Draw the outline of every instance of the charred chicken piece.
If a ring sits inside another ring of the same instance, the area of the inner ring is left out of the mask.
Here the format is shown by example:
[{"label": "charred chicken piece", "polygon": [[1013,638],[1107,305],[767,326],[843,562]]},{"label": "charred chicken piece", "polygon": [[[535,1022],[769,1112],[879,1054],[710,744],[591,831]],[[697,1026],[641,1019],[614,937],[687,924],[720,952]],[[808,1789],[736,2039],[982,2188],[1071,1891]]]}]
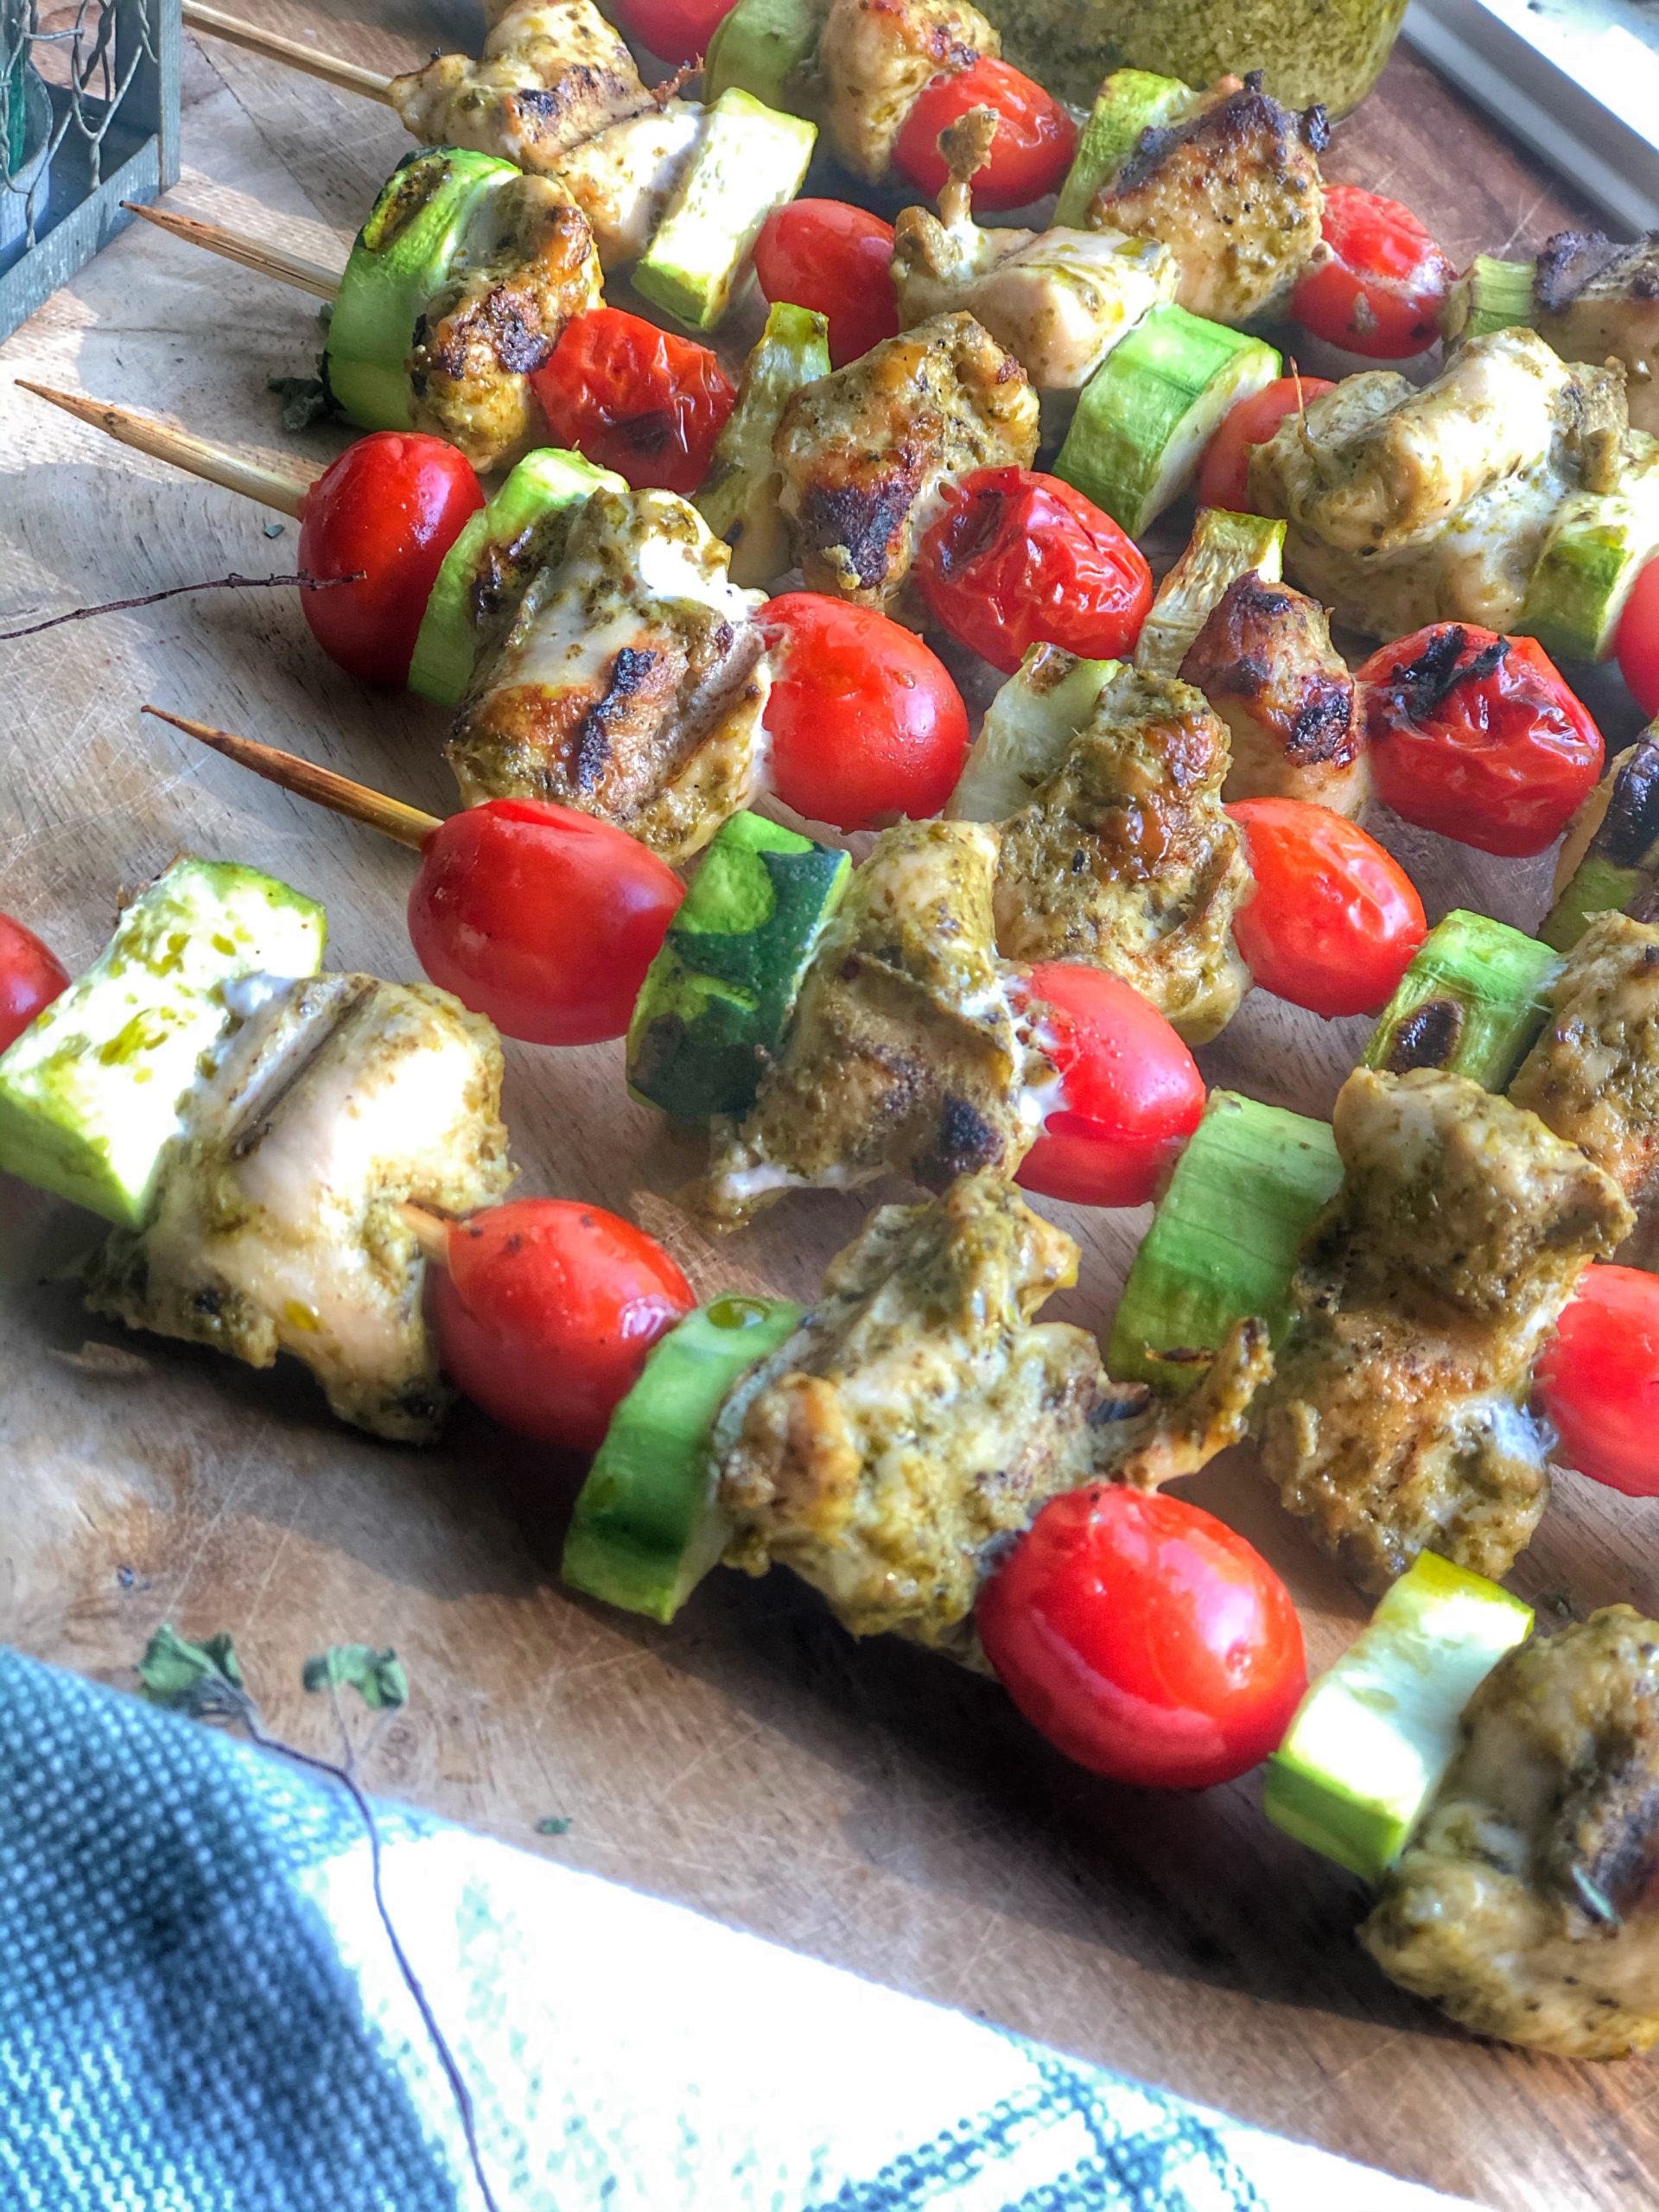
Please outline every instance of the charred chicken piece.
[{"label": "charred chicken piece", "polygon": [[1332,1120],[1344,1181],[1309,1234],[1293,1287],[1294,1324],[1259,1422],[1262,1466],[1284,1501],[1364,1588],[1382,1589],[1427,1548],[1485,1576],[1500,1580],[1528,1542],[1547,1503],[1546,1439],[1524,1408],[1534,1361],[1586,1264],[1611,1253],[1631,1226],[1631,1211],[1611,1179],[1529,1113],[1463,1077],[1423,1069],[1397,1077],[1359,1069],[1343,1085]]},{"label": "charred chicken piece", "polygon": [[1226,725],[1232,758],[1222,794],[1228,798],[1301,798],[1348,815],[1357,814],[1370,795],[1370,772],[1365,752],[1365,723],[1346,663],[1331,641],[1331,620],[1319,602],[1285,584],[1268,584],[1254,568],[1229,584],[1181,662],[1181,681],[1199,690]]},{"label": "charred chicken piece", "polygon": [[928,83],[939,75],[961,73],[979,58],[1000,56],[1001,37],[988,19],[965,0],[830,0],[815,58],[804,73],[804,102],[820,121],[830,146],[849,170],[872,185],[887,181],[895,143],[916,99]]},{"label": "charred chicken piece", "polygon": [[760,728],[769,685],[761,637],[753,620],[761,595],[739,590],[728,581],[728,551],[688,504],[669,493],[598,491],[586,502],[571,526],[563,562],[538,570],[500,647],[482,659],[447,750],[467,804],[498,796],[550,799],[616,823],[671,861],[696,853],[747,799],[754,780]]},{"label": "charred chicken piece", "polygon": [[1008,973],[995,955],[991,902],[997,855],[996,832],[981,825],[934,821],[904,823],[882,834],[823,934],[780,1058],[766,1071],[753,1107],[739,1123],[716,1122],[709,1175],[695,1196],[702,1210],[721,1227],[741,1226],[758,1207],[792,1186],[848,1187],[895,1171],[935,1190],[982,1168],[1013,1175],[1040,1126],[1039,1088],[1053,1079],[1049,1062],[1025,1039],[1007,1000]]},{"label": "charred chicken piece", "polygon": [[921,536],[942,511],[944,483],[979,467],[1030,464],[1038,443],[1039,402],[1022,367],[969,314],[942,315],[877,345],[861,358],[793,395],[774,434],[773,452],[781,476],[780,499],[807,586],[887,611],[899,602]]},{"label": "charred chicken piece", "polygon": [[480,60],[451,53],[392,80],[391,99],[410,134],[425,144],[463,147],[513,162],[532,173],[545,169],[564,152],[614,123],[654,105],[625,42],[589,0],[520,0],[499,13],[486,39]]},{"label": "charred chicken piece", "polygon": [[1262,91],[1259,72],[1247,78],[1222,79],[1193,111],[1166,128],[1146,130],[1128,160],[1096,194],[1085,219],[1089,226],[1160,239],[1174,252],[1181,270],[1177,302],[1195,314],[1232,325],[1252,321],[1280,303],[1319,245],[1323,194],[1318,158],[1329,139],[1324,109],[1291,114]]},{"label": "charred chicken piece", "polygon": [[1463,1715],[1455,1758],[1401,1858],[1385,1877],[1360,1939],[1388,1974],[1477,2032],[1573,2058],[1616,2058],[1659,2043],[1659,1625],[1621,1605],[1509,1651],[1476,1691]]},{"label": "charred chicken piece", "polygon": [[1538,331],[1568,362],[1602,363],[1611,358],[1624,364],[1626,373],[1630,426],[1650,434],[1659,434],[1659,385],[1654,378],[1659,360],[1659,236],[1650,233],[1634,245],[1616,243],[1600,233],[1568,231],[1551,237],[1538,257],[1534,276],[1534,323]]},{"label": "charred chicken piece", "polygon": [[602,273],[588,223],[546,179],[525,175],[505,185],[496,201],[500,223],[493,245],[431,300],[416,330],[410,369],[416,426],[455,444],[481,472],[497,467],[525,446],[538,419],[528,376],[548,359],[569,319],[601,303]]},{"label": "charred chicken piece", "polygon": [[1236,1011],[1250,979],[1230,936],[1233,917],[1251,884],[1243,845],[1220,798],[1230,766],[1228,734],[1198,692],[1184,683],[1125,667],[1103,686],[1090,721],[1027,807],[1004,823],[995,903],[998,944],[1005,957],[1017,961],[1083,960],[1118,973],[1152,1001],[1190,1043],[1213,1037]]},{"label": "charred chicken piece", "polygon": [[385,1438],[421,1442],[435,1434],[448,1398],[422,1311],[425,1262],[398,1206],[406,1201],[461,1215],[501,1198],[511,1177],[499,1106],[503,1058],[493,1027],[441,991],[345,973],[280,984],[245,1020],[192,1100],[186,1128],[165,1161],[156,1211],[144,1231],[113,1234],[90,1269],[89,1303],[127,1325],[217,1348],[260,1368],[290,1352],[313,1370],[336,1415]]},{"label": "charred chicken piece", "polygon": [[785,1563],[820,1591],[855,1636],[895,1630],[965,1658],[975,1654],[970,1611],[999,1542],[1025,1528],[1047,1497],[1095,1480],[1152,1486],[1196,1470],[1243,1434],[1250,1397],[1272,1363],[1260,1324],[1240,1325],[1192,1397],[1166,1409],[1141,1385],[1114,1385],[1103,1371],[1096,1340],[1081,1328],[1033,1319],[1051,1293],[1076,1281],[1078,1251],[1072,1239],[1034,1214],[1005,1180],[986,1173],[961,1180],[929,1205],[880,1208],[827,1272],[823,1294],[798,1332],[733,1395],[715,1432],[720,1499],[737,1524],[727,1559],[756,1573]]}]

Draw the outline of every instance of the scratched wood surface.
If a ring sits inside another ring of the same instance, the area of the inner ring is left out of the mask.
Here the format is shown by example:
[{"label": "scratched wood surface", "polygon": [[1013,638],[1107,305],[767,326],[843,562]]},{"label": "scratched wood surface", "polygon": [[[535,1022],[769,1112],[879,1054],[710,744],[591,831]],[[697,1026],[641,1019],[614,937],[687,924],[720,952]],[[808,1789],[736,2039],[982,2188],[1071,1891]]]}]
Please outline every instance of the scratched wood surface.
[{"label": "scratched wood surface", "polygon": [[[415,1700],[378,1740],[370,1778],[381,1789],[856,1969],[1495,2207],[1573,2212],[1659,2207],[1652,2069],[1530,2060],[1471,2042],[1381,1980],[1351,1942],[1359,1889],[1267,1827],[1251,1780],[1197,1802],[1122,1793],[1051,1758],[990,1686],[899,1646],[854,1647],[790,1580],[716,1576],[666,1631],[573,1599],[553,1572],[572,1478],[467,1415],[427,1455],[378,1446],[332,1425],[305,1382],[145,1339],[113,1367],[82,1350],[118,1339],[83,1317],[67,1274],[86,1224],[10,1185],[0,1196],[0,1633],[28,1650],[118,1684],[159,1620],[233,1634],[277,1721],[304,1738],[324,1724],[297,1694],[301,1657],[341,1637],[394,1643],[408,1660]],[[290,594],[220,593],[111,616],[4,646],[0,903],[43,931],[73,966],[99,949],[119,894],[186,847],[267,866],[327,900],[335,964],[413,973],[400,917],[410,856],[253,782],[136,712],[146,698],[291,747],[437,809],[450,804],[436,710],[354,687],[315,650]],[[308,370],[318,334],[304,298],[135,228],[0,351],[0,617],[129,595],[210,575],[292,569],[296,533],[246,503],[123,453],[11,387],[19,373],[175,414],[207,434],[326,459],[340,441],[322,429],[284,441],[264,378]],[[219,47],[188,52],[182,207],[270,232],[316,258],[335,258],[405,143],[391,114]],[[1407,54],[1334,146],[1332,175],[1399,193],[1458,257],[1530,245],[1578,210]],[[617,1048],[556,1056],[512,1050],[507,1105],[524,1189],[645,1210],[690,1171],[694,1150],[624,1099]],[[1517,1580],[1531,1593],[1659,1606],[1659,1554],[1640,1509],[1576,1483],[1563,1491]],[[1317,1023],[1259,996],[1205,1060],[1208,1075],[1311,1112],[1325,1112],[1366,1025]],[[1273,1510],[1243,1454],[1192,1486],[1274,1558],[1304,1605],[1313,1663],[1330,1660],[1363,1609]],[[795,1201],[734,1243],[683,1255],[707,1283],[747,1280],[804,1294],[860,1217],[853,1200]],[[379,67],[479,36],[470,8],[383,0],[372,25],[308,2],[264,10],[271,24]],[[1397,837],[1433,913],[1467,902],[1529,927],[1541,909],[1545,872]],[[1081,1286],[1053,1309],[1103,1327],[1145,1217],[1067,1217],[1085,1247]],[[573,1823],[556,1843],[533,1834],[549,1815]]]}]

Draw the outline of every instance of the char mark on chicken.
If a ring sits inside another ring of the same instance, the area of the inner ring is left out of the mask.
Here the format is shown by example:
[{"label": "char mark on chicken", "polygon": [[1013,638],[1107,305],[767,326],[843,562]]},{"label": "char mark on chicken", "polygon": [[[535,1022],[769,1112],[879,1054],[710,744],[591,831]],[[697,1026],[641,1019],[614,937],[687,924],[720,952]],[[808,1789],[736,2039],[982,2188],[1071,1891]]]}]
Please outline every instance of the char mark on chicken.
[{"label": "char mark on chicken", "polygon": [[487,35],[479,61],[452,53],[392,80],[391,99],[410,135],[426,144],[462,146],[513,163],[532,172],[543,169],[569,150],[609,126],[653,105],[626,44],[588,0],[521,0],[502,13]]},{"label": "char mark on chicken", "polygon": [[1597,232],[1567,231],[1549,238],[1536,260],[1534,283],[1534,321],[1538,330],[1568,361],[1599,363],[1611,358],[1623,363],[1627,375],[1629,414],[1633,428],[1659,435],[1659,385],[1654,373],[1659,360],[1659,237],[1651,232],[1635,244],[1618,244]]}]

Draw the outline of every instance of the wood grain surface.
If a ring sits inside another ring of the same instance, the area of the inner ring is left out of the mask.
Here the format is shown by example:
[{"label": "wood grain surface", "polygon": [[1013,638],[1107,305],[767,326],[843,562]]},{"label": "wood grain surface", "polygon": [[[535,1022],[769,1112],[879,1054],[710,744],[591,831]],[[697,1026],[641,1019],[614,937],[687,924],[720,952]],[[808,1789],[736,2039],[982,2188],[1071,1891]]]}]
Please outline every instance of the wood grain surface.
[{"label": "wood grain surface", "polygon": [[[572,1599],[554,1573],[572,1475],[465,1414],[429,1454],[374,1445],[330,1422],[308,1382],[87,1323],[68,1274],[86,1221],[8,1184],[0,1199],[0,1634],[27,1650],[118,1684],[158,1622],[232,1632],[278,1726],[319,1742],[329,1723],[298,1694],[300,1660],[332,1639],[394,1643],[408,1662],[414,1702],[378,1739],[369,1778],[378,1789],[1408,2176],[1517,2212],[1637,2212],[1659,2206],[1654,2069],[1534,2060],[1469,2040],[1385,1983],[1352,1943],[1359,1888],[1266,1825],[1254,1779],[1196,1801],[1117,1791],[1052,1758],[990,1685],[899,1645],[855,1646],[790,1580],[716,1575],[668,1630]],[[327,900],[334,964],[412,974],[401,917],[411,857],[257,783],[136,711],[145,699],[289,747],[438,810],[452,804],[435,709],[355,687],[315,650],[290,594],[224,593],[75,624],[3,647],[5,763],[0,799],[0,899],[79,965],[100,947],[119,894],[186,848],[266,866]],[[307,372],[318,340],[312,302],[147,230],[135,227],[0,351],[0,623],[212,575],[293,569],[296,526],[113,447],[12,387],[20,374],[174,414],[205,434],[325,461],[338,434],[284,437],[265,378]],[[224,47],[188,49],[184,180],[172,202],[334,261],[405,143],[392,116]],[[1406,198],[1458,256],[1528,247],[1577,209],[1404,53],[1333,146],[1330,172]],[[556,1055],[511,1049],[507,1108],[525,1192],[578,1194],[659,1223],[696,1151],[625,1100],[618,1047]],[[1659,1543],[1644,1508],[1567,1483],[1517,1579],[1528,1593],[1580,1610],[1618,1597],[1659,1608]],[[1323,1114],[1367,1027],[1302,1018],[1259,994],[1205,1061],[1209,1077]],[[1283,1522],[1243,1454],[1190,1487],[1258,1541],[1291,1580],[1322,1666],[1363,1618],[1363,1605]],[[761,1281],[804,1296],[861,1216],[854,1199],[796,1199],[718,1250],[691,1239],[685,1260],[705,1282]],[[270,25],[376,67],[480,36],[471,9],[388,0],[369,26],[340,5],[264,7]],[[1548,874],[1386,828],[1436,913],[1467,903],[1531,927]],[[1082,1285],[1053,1309],[1103,1328],[1145,1218],[1054,1210],[1084,1244]],[[533,1832],[550,1815],[573,1823],[556,1842]]]}]

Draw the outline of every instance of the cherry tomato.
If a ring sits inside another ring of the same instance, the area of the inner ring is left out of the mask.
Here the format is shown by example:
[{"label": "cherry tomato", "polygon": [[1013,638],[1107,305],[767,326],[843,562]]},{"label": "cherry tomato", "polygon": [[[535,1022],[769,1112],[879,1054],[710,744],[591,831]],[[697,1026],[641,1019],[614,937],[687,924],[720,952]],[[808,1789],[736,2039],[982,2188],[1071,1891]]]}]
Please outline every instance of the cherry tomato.
[{"label": "cherry tomato", "polygon": [[774,210],[766,219],[754,246],[754,263],[760,290],[769,303],[786,302],[822,313],[828,320],[830,360],[838,369],[899,331],[898,311],[889,274],[895,240],[893,225],[861,208],[833,200],[801,199]]},{"label": "cherry tomato", "polygon": [[734,5],[734,0],[617,0],[607,12],[625,35],[662,61],[675,64],[701,61],[717,27]]},{"label": "cherry tomato", "polygon": [[11,917],[0,912],[0,1052],[5,1051],[41,1012],[63,992],[71,978],[49,949],[30,931]]},{"label": "cherry tomato", "polygon": [[1560,1444],[1553,1457],[1586,1476],[1630,1497],[1659,1497],[1659,1275],[1629,1267],[1599,1263],[1587,1270],[1536,1366],[1535,1386],[1543,1409],[1559,1433]]},{"label": "cherry tomato", "polygon": [[1659,558],[1649,561],[1639,574],[1617,628],[1616,657],[1624,680],[1645,716],[1659,715]]},{"label": "cherry tomato", "polygon": [[1214,1517],[1178,1497],[1098,1484],[1050,1500],[981,1593],[976,1619],[987,1656],[1023,1715],[1070,1758],[1119,1781],[1145,1787],[1203,1789],[1236,1777],[1274,1750],[1306,1687],[1306,1661],[1300,1623],[1286,1586],[1250,1544]]},{"label": "cherry tomato", "polygon": [[1421,353],[1440,336],[1440,317],[1457,274],[1444,251],[1410,210],[1393,200],[1355,187],[1332,186],[1325,190],[1321,245],[1294,288],[1292,312],[1308,330],[1337,346],[1373,359],[1401,359]]},{"label": "cherry tomato", "polygon": [[681,1269],[659,1244],[632,1224],[595,1206],[552,1198],[508,1201],[450,1226],[445,1266],[429,1274],[429,1295],[442,1366],[464,1394],[505,1426],[527,1436],[584,1453],[597,1450],[616,1405],[632,1385],[653,1343],[693,1307],[693,1294]]},{"label": "cherry tomato", "polygon": [[575,810],[526,798],[497,798],[448,817],[427,841],[407,910],[410,938],[427,976],[513,1037],[533,1043],[567,1046],[603,1041],[625,1034],[638,991],[683,896],[683,885],[665,862],[617,827]]},{"label": "cherry tomato", "polygon": [[659,488],[690,496],[707,473],[714,442],[735,403],[735,391],[711,350],[617,308],[601,307],[572,318],[547,361],[530,377],[556,441],[620,474],[634,488]]},{"label": "cherry tomato", "polygon": [[342,454],[313,484],[305,496],[298,541],[301,572],[321,581],[360,574],[361,581],[300,592],[302,607],[318,642],[340,666],[364,680],[391,688],[404,683],[430,591],[442,560],[470,516],[484,505],[484,493],[473,467],[455,448],[436,437],[381,430],[365,436]]},{"label": "cherry tomato", "polygon": [[1038,1039],[1060,1078],[1059,1096],[1015,1178],[1023,1186],[1046,1196],[1094,1206],[1131,1206],[1148,1202],[1203,1115],[1206,1090],[1192,1056],[1166,1019],[1132,985],[1102,969],[1077,963],[1044,963],[1033,967],[1016,988],[1020,1002],[1034,1009]]},{"label": "cherry tomato", "polygon": [[1016,467],[980,469],[945,486],[945,511],[924,535],[914,569],[922,596],[933,618],[954,638],[1007,675],[1017,670],[1026,650],[1035,642],[1050,642],[1086,658],[1113,658],[1130,652],[1154,599],[1151,570],[1138,548],[1114,521],[1077,491],[1055,477]]},{"label": "cherry tomato", "polygon": [[1283,797],[1229,803],[1227,809],[1244,839],[1255,888],[1235,917],[1235,939],[1256,982],[1280,997],[1328,1018],[1378,1011],[1389,997],[1427,932],[1424,906],[1416,888],[1395,859],[1359,825],[1323,806]]},{"label": "cherry tomato", "polygon": [[1249,487],[1249,459],[1255,448],[1270,440],[1286,416],[1300,411],[1315,399],[1336,388],[1331,380],[1313,377],[1280,378],[1234,405],[1212,435],[1200,467],[1195,491],[1198,505],[1247,513],[1251,512]]},{"label": "cherry tomato", "polygon": [[935,76],[915,100],[895,143],[892,166],[907,181],[936,197],[948,181],[948,168],[937,143],[941,131],[976,107],[988,107],[997,114],[999,123],[988,160],[971,179],[975,207],[993,211],[1022,207],[1058,189],[1071,163],[1077,147],[1077,126],[1069,114],[1044,88],[1001,60],[979,57],[964,70]]},{"label": "cherry tomato", "polygon": [[771,737],[772,785],[779,798],[804,817],[849,831],[901,817],[924,817],[940,812],[959,779],[971,739],[965,705],[946,668],[914,633],[878,613],[818,593],[783,594],[767,602],[761,617],[770,651],[773,678],[764,723]]},{"label": "cherry tomato", "polygon": [[1602,772],[1604,747],[1596,723],[1534,639],[1504,639],[1476,626],[1429,625],[1374,654],[1357,671],[1366,702],[1375,784],[1379,797],[1405,819],[1488,852],[1520,858],[1541,853],[1560,835]]}]

